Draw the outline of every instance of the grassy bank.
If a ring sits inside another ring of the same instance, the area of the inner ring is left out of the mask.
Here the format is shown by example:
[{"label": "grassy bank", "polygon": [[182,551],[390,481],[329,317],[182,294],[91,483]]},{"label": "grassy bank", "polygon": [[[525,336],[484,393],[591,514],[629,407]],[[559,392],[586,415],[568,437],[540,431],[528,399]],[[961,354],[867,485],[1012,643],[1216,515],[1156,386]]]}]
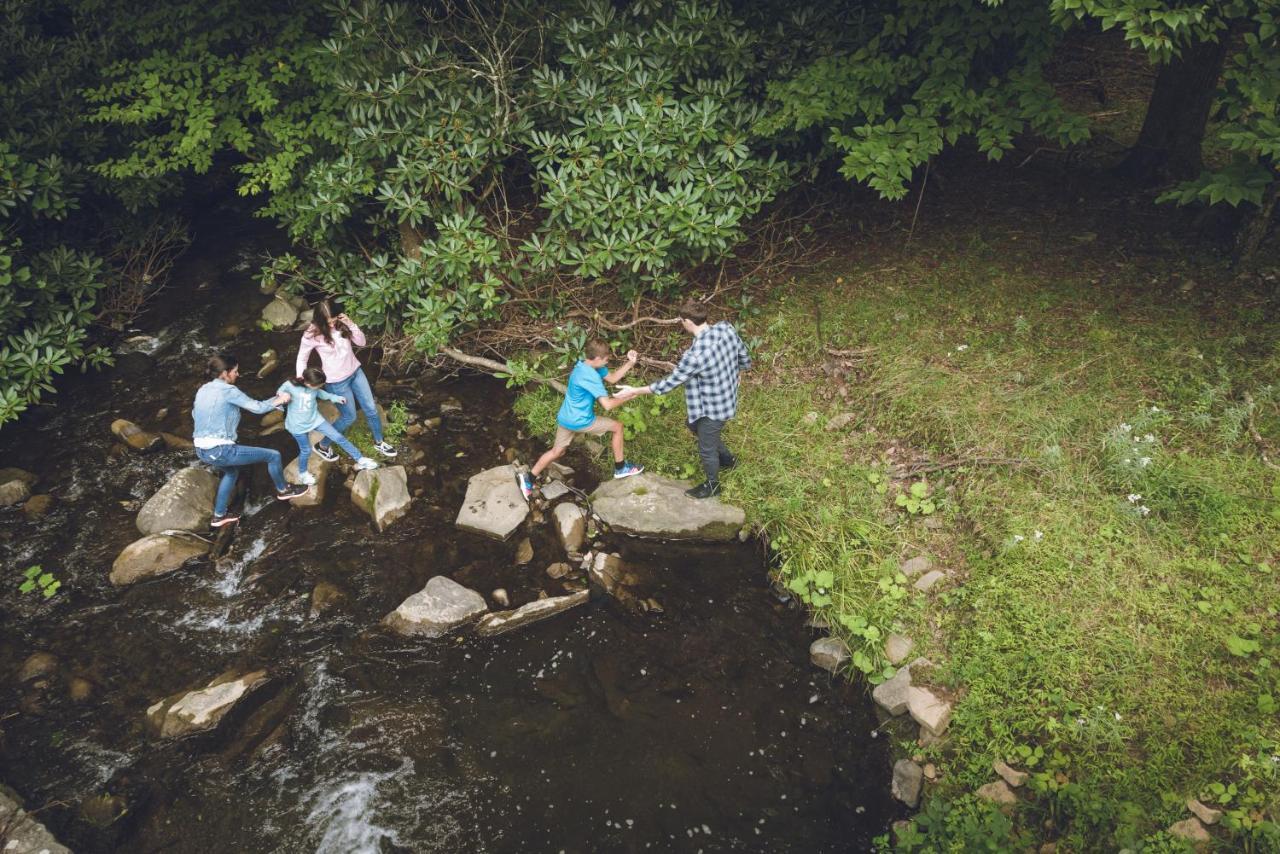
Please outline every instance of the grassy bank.
[{"label": "grassy bank", "polygon": [[[1276,850],[1280,744],[1277,607],[1280,602],[1280,478],[1263,463],[1250,431],[1280,438],[1280,343],[1264,284],[1237,281],[1212,260],[1177,260],[1177,251],[1132,258],[1076,238],[1028,249],[943,231],[907,252],[877,255],[861,245],[780,290],[741,323],[757,361],[726,439],[744,464],[725,478],[725,499],[745,507],[776,549],[779,579],[829,620],[855,653],[850,667],[876,682],[892,674],[882,644],[891,631],[906,635],[937,665],[930,680],[951,692],[956,712],[945,742],[925,748],[904,742],[904,753],[925,755],[940,771],[917,825],[923,850],[1057,839],[1061,850],[1177,850],[1162,829],[1187,817],[1184,799],[1197,796],[1227,811],[1217,836],[1229,846]],[[629,457],[665,473],[691,476],[696,460],[678,394],[631,403]],[[994,758],[1034,772],[1012,825],[968,794],[991,779]],[[949,575],[925,594],[899,571],[901,560],[924,554]],[[520,413],[540,432],[553,425],[554,396],[538,391],[521,398]],[[839,430],[826,428],[844,413],[852,417]]]}]

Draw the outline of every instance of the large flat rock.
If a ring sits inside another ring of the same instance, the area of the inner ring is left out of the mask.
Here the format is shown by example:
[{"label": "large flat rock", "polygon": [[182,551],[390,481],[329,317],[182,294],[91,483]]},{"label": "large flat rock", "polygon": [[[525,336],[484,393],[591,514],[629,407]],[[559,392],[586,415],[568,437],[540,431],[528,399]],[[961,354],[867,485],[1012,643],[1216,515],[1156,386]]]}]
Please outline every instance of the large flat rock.
[{"label": "large flat rock", "polygon": [[467,492],[454,524],[461,529],[492,537],[499,540],[506,540],[518,529],[528,515],[529,509],[515,481],[515,470],[510,464],[482,471],[469,479]]},{"label": "large flat rock", "polygon": [[403,636],[439,637],[456,628],[474,621],[488,610],[482,595],[443,576],[435,576],[428,581],[424,589],[404,600],[395,611],[384,618],[384,622],[390,629]]},{"label": "large flat rock", "polygon": [[147,711],[147,721],[154,735],[164,739],[171,739],[215,728],[239,701],[268,680],[265,669],[245,673],[229,672],[215,678],[204,688],[172,695],[152,705]]},{"label": "large flat rock", "polygon": [[407,472],[404,466],[393,466],[358,472],[351,486],[351,497],[354,504],[372,517],[378,530],[383,531],[407,512],[412,502],[407,483]]},{"label": "large flat rock", "polygon": [[614,530],[633,535],[673,540],[727,541],[735,538],[745,522],[745,512],[740,508],[726,504],[715,498],[693,499],[684,494],[691,484],[652,474],[644,473],[633,477],[606,481],[592,495],[592,507],[601,519]]},{"label": "large flat rock", "polygon": [[71,849],[61,845],[45,826],[23,809],[22,804],[3,787],[0,787],[0,849],[6,854],[71,854]]},{"label": "large flat rock", "polygon": [[190,559],[207,553],[211,547],[208,542],[187,532],[167,531],[156,534],[151,534],[132,543],[123,550],[114,562],[110,574],[110,580],[113,585],[124,586],[144,579],[169,573],[177,569]]}]

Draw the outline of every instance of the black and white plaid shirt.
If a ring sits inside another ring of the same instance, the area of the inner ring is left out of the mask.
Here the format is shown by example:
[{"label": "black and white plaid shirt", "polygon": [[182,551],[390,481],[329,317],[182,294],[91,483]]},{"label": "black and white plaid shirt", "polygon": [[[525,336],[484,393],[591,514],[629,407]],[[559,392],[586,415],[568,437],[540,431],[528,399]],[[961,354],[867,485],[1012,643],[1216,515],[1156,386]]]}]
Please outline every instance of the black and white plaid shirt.
[{"label": "black and white plaid shirt", "polygon": [[691,423],[702,417],[723,421],[734,417],[738,400],[739,372],[751,368],[751,361],[745,346],[732,325],[725,320],[711,326],[695,338],[694,343],[681,357],[674,371],[666,377],[651,384],[652,392],[657,395],[665,394],[684,383],[689,421]]}]

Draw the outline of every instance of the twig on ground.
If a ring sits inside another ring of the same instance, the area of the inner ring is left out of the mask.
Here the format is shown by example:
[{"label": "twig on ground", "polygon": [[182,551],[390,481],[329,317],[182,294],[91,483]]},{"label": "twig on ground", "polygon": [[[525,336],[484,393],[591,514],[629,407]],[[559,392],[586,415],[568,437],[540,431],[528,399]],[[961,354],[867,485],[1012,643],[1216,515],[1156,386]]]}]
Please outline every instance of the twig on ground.
[{"label": "twig on ground", "polygon": [[1247,413],[1246,424],[1250,435],[1258,449],[1261,459],[1265,465],[1274,470],[1280,471],[1280,466],[1269,458],[1269,452],[1270,446],[1258,430],[1255,424],[1253,415],[1255,404],[1251,394],[1246,392],[1244,398]]}]

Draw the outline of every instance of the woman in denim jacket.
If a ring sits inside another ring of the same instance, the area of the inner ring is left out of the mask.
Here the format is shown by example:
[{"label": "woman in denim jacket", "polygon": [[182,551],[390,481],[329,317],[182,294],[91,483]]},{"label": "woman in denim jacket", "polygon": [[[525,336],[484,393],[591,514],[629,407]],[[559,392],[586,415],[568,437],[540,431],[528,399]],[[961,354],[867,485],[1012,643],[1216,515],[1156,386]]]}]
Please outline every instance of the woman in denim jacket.
[{"label": "woman in denim jacket", "polygon": [[237,521],[238,516],[229,514],[228,507],[240,468],[266,462],[280,500],[291,500],[307,493],[307,486],[289,484],[284,480],[281,453],[271,449],[239,445],[236,441],[241,409],[257,414],[264,414],[279,405],[287,404],[291,397],[285,392],[267,400],[257,402],[235,387],[239,374],[238,359],[228,352],[210,358],[208,365],[209,373],[213,378],[200,387],[196,395],[192,412],[194,423],[193,441],[197,457],[221,474],[221,480],[217,491],[211,526],[217,528]]}]

